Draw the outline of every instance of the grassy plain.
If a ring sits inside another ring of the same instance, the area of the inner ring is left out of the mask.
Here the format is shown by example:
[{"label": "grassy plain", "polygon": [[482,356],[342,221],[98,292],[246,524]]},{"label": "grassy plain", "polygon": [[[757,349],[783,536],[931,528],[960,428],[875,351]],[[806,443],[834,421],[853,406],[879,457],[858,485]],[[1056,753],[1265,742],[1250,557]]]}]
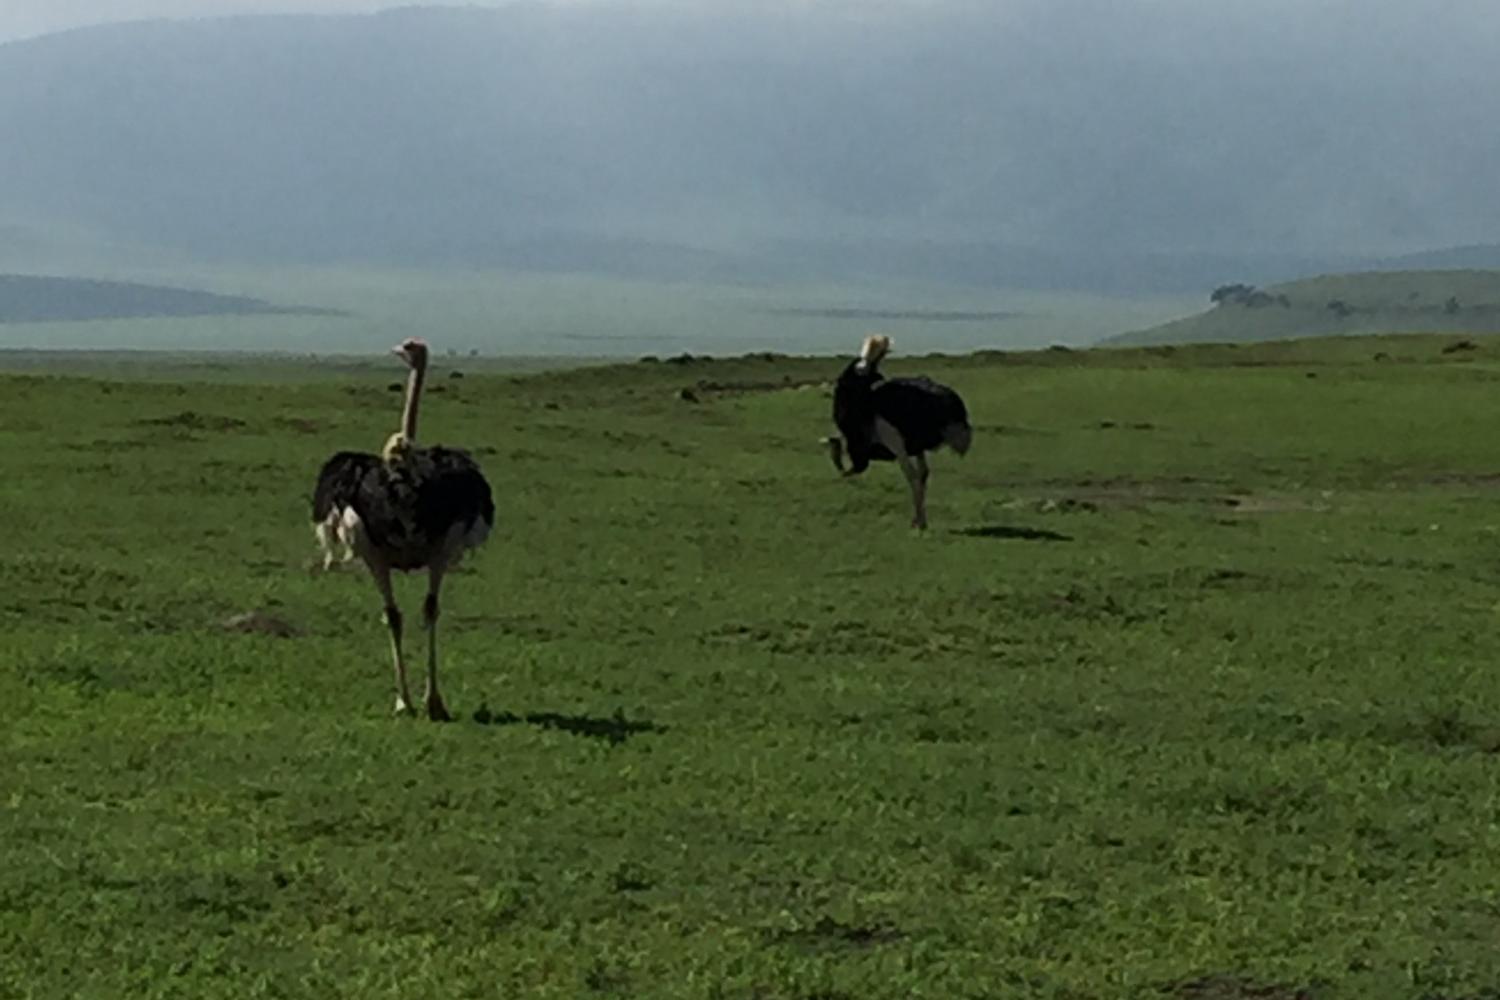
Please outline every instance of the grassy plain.
[{"label": "grassy plain", "polygon": [[[891,372],[929,371],[965,393],[978,430],[971,456],[936,460],[929,534],[909,533],[904,488],[891,467],[840,482],[815,442],[827,427],[829,359],[748,359],[444,379],[424,412],[426,438],[473,448],[496,486],[501,521],[489,547],[451,582],[442,634],[451,726],[388,718],[392,688],[374,588],[356,572],[313,577],[305,498],[320,459],[339,447],[377,447],[395,421],[394,371],[340,372],[320,380],[135,381],[19,374],[0,378],[0,702],[0,997],[231,997],[1208,998],[1475,1000],[1500,996],[1500,457],[1500,345],[1443,353],[1444,338],[890,360]],[[224,622],[255,609],[266,629],[234,632]]]}]

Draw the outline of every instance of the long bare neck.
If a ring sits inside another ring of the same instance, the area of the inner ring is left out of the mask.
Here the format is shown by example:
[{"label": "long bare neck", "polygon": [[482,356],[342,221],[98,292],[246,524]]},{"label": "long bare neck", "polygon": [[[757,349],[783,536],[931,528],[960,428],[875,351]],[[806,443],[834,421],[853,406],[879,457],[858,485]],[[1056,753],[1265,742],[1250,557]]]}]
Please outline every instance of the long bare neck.
[{"label": "long bare neck", "polygon": [[425,379],[425,361],[413,366],[407,382],[405,399],[403,411],[401,432],[408,442],[415,443],[416,439],[420,396]]}]

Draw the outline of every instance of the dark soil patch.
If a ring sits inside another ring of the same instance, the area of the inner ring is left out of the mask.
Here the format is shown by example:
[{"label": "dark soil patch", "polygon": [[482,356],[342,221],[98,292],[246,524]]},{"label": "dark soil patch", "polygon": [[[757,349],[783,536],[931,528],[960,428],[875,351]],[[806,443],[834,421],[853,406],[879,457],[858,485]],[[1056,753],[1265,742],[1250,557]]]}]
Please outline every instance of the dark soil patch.
[{"label": "dark soil patch", "polygon": [[1220,502],[1238,514],[1263,514],[1292,512],[1327,511],[1329,506],[1297,497],[1266,495],[1257,496],[1247,495],[1232,495],[1219,498]]},{"label": "dark soil patch", "polygon": [[1167,503],[1198,503],[1211,502],[1217,498],[1216,486],[1190,477],[1141,480],[1125,477],[1054,483],[1057,493],[1039,498],[1018,499],[1006,506],[1029,508],[1045,512],[1093,512],[1107,509],[1140,510],[1152,504]]},{"label": "dark soil patch", "polygon": [[1458,486],[1485,490],[1500,489],[1500,472],[1479,472],[1475,473],[1453,472],[1451,473],[1438,473],[1415,480],[1418,485],[1447,486]]},{"label": "dark soil patch", "polygon": [[110,453],[122,451],[143,449],[154,446],[151,440],[116,440],[97,438],[89,442],[70,443],[63,446],[66,450],[87,452]]},{"label": "dark soil patch", "polygon": [[1037,502],[1033,508],[1040,513],[1096,513],[1099,509],[1099,505],[1093,501],[1072,497],[1063,497],[1059,498],[1048,498]]},{"label": "dark soil patch", "polygon": [[163,427],[193,431],[216,431],[223,432],[242,428],[246,426],[246,422],[240,419],[221,415],[205,414],[194,411],[184,411],[174,415],[138,420],[137,425]]},{"label": "dark soil patch", "polygon": [[[1050,496],[1016,500],[1004,506],[1023,507],[1046,513],[1094,512],[1107,509],[1142,510],[1155,504],[1196,504],[1229,510],[1237,514],[1259,514],[1300,511],[1327,511],[1326,503],[1294,495],[1224,493],[1221,485],[1184,477],[1177,479],[1141,480],[1122,478],[1059,483],[1059,492]],[[1495,485],[1500,486],[1500,476],[1495,476]]]},{"label": "dark soil patch", "polygon": [[1224,587],[1235,583],[1253,579],[1250,573],[1235,569],[1222,569],[1210,572],[1202,580],[1200,586],[1207,588]]},{"label": "dark soil patch", "polygon": [[276,428],[302,434],[315,434],[320,433],[328,429],[329,425],[325,422],[309,418],[280,416],[273,419],[272,423]]},{"label": "dark soil patch", "polygon": [[1160,990],[1165,995],[1183,1000],[1316,1000],[1317,995],[1311,987],[1292,986],[1277,984],[1259,984],[1242,977],[1215,975],[1169,985]]},{"label": "dark soil patch", "polygon": [[1389,728],[1393,741],[1410,742],[1439,751],[1462,752],[1476,752],[1489,755],[1500,753],[1500,727],[1468,717],[1456,708],[1427,712]]},{"label": "dark soil patch", "polygon": [[234,615],[220,623],[220,628],[225,631],[242,634],[263,635],[279,638],[295,638],[301,631],[288,621],[261,611],[252,611]]},{"label": "dark soil patch", "polygon": [[902,940],[907,936],[896,927],[886,923],[868,924],[847,924],[827,915],[823,915],[811,926],[771,932],[767,936],[771,943],[793,945],[811,949],[842,948],[867,948]]},{"label": "dark soil patch", "polygon": [[[699,380],[693,388],[700,393],[709,393],[728,395],[772,392],[813,388],[829,388],[832,384],[823,377],[797,379],[787,374],[779,380],[732,380],[728,381],[708,380]],[[693,390],[684,388],[684,392]]]}]

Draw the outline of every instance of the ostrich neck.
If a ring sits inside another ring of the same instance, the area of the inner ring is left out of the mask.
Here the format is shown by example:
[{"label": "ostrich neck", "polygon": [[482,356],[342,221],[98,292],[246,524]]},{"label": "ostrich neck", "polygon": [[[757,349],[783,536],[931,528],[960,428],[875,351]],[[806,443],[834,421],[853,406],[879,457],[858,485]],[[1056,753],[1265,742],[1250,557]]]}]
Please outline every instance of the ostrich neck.
[{"label": "ostrich neck", "polygon": [[406,440],[414,443],[416,438],[420,396],[425,378],[425,365],[419,365],[413,367],[408,379],[404,406],[403,410],[401,431]]}]

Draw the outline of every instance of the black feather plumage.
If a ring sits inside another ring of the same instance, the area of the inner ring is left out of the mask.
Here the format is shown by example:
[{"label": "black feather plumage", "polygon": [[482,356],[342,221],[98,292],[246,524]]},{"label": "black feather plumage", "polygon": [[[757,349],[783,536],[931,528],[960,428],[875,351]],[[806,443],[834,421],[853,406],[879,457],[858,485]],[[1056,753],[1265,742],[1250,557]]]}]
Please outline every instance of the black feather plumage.
[{"label": "black feather plumage", "polygon": [[467,534],[482,525],[486,532],[493,527],[495,512],[490,486],[475,461],[464,451],[439,446],[411,449],[392,462],[369,453],[339,452],[327,461],[320,472],[314,494],[312,511],[314,523],[325,522],[334,510],[352,509],[359,518],[366,538],[393,569],[412,570],[424,567],[437,555],[455,527]]},{"label": "black feather plumage", "polygon": [[871,461],[892,461],[896,456],[875,437],[875,421],[881,418],[897,430],[909,455],[917,455],[948,444],[961,454],[967,452],[971,431],[966,406],[956,391],[924,376],[885,378],[873,365],[864,366],[858,358],[847,365],[835,385],[832,416],[845,442],[854,473],[863,472]]},{"label": "black feather plumage", "polygon": [[312,502],[312,515],[314,523],[320,523],[326,520],[335,509],[352,506],[361,479],[371,469],[383,464],[379,456],[369,453],[342,451],[335,454],[324,463],[318,475]]}]

